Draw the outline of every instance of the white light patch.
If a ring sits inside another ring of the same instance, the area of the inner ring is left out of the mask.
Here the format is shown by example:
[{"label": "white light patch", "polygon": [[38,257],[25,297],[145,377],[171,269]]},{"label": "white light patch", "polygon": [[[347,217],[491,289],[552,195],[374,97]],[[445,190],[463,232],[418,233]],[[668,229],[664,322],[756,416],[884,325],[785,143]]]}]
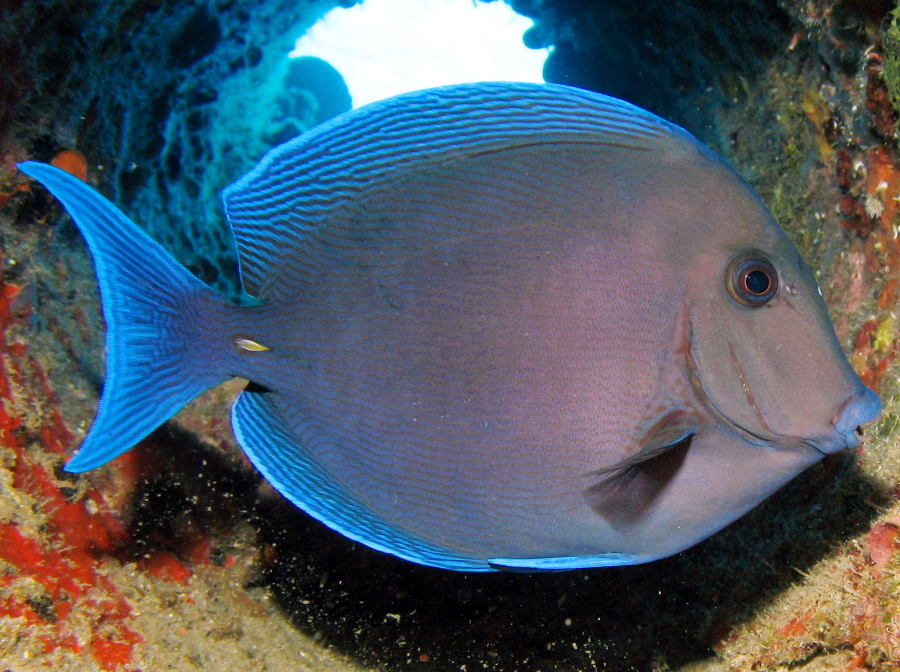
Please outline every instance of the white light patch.
[{"label": "white light patch", "polygon": [[348,9],[335,8],[298,39],[290,56],[313,56],[326,60],[342,74],[352,97],[354,107],[409,91],[450,84],[481,81],[543,82],[542,69],[549,49],[532,50],[523,46],[522,35],[533,24],[530,20],[516,13],[502,0],[486,3],[469,0],[367,0]]}]

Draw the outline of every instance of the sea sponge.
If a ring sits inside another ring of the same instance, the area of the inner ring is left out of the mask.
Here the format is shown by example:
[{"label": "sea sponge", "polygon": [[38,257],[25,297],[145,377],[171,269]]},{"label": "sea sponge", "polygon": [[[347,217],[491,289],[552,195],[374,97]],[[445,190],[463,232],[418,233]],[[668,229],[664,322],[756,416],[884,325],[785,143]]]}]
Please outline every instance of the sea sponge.
[{"label": "sea sponge", "polygon": [[56,154],[51,161],[52,165],[66,171],[84,181],[87,182],[88,172],[87,160],[82,153],[76,150],[63,150]]}]

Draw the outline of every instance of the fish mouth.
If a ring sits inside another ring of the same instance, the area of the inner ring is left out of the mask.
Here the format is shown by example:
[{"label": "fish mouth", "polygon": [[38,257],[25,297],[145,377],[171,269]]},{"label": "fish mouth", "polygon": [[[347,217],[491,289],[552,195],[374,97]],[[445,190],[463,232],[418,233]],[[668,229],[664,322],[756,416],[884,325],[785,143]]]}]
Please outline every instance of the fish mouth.
[{"label": "fish mouth", "polygon": [[[776,432],[769,427],[762,412],[756,402],[736,355],[734,346],[729,339],[728,344],[732,363],[741,381],[747,402],[753,409],[759,424],[774,445],[791,447],[799,442],[812,448],[824,456],[850,449],[855,449],[860,445],[863,434],[862,426],[878,419],[881,412],[881,403],[878,396],[859,382],[856,392],[843,402],[831,418],[831,427],[828,434],[812,440],[786,436]],[[729,421],[735,426],[740,426],[733,421]],[[749,431],[742,427],[743,431]]]},{"label": "fish mouth", "polygon": [[843,447],[832,448],[826,452],[837,452],[842,449],[848,448],[853,449],[860,445],[863,434],[862,426],[877,420],[881,414],[881,401],[877,394],[861,384],[857,393],[847,399],[838,409],[832,419],[832,434],[836,435],[843,440]]},{"label": "fish mouth", "polygon": [[[688,325],[688,341],[685,353],[689,376],[696,396],[718,424],[736,434],[749,444],[781,450],[806,452],[821,457],[851,446],[847,436],[833,428],[827,438],[810,439],[782,434],[772,429],[756,401],[744,371],[740,364],[732,341],[727,338],[728,350],[732,365],[740,381],[748,406],[753,410],[758,428],[753,429],[736,421],[723,412],[712,398],[706,393],[701,372],[693,355],[693,327]],[[858,446],[859,442],[855,432],[861,428],[857,427],[850,432]],[[839,442],[842,446],[836,449]]]}]

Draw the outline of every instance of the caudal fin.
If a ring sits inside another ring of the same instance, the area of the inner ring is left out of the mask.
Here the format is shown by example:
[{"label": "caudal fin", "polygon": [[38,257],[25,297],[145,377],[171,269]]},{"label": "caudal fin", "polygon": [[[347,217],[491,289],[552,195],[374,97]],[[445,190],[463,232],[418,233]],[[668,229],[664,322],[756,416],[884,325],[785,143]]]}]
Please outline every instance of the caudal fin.
[{"label": "caudal fin", "polygon": [[94,259],[106,326],[106,378],[96,418],[77,455],[65,466],[68,471],[81,472],[98,466],[127,451],[197,395],[230,377],[216,362],[216,349],[209,340],[220,315],[229,307],[225,300],[197,279],[99,193],[74,176],[46,164],[27,162],[17,165],[21,171],[42,183],[66,207],[83,235]]}]

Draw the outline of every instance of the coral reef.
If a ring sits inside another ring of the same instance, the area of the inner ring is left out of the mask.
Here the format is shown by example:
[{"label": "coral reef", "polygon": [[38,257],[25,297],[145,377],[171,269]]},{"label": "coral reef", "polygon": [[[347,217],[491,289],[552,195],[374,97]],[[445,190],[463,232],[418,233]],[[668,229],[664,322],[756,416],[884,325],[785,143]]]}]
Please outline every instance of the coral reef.
[{"label": "coral reef", "polygon": [[601,91],[623,98],[681,124],[709,143],[706,127],[714,121],[714,109],[750,85],[749,80],[767,65],[782,45],[790,23],[787,13],[773,0],[724,0],[712,3],[695,0],[675,3],[659,0],[637,3],[622,3],[615,0],[585,1],[512,0],[513,9],[535,20],[535,26],[525,34],[525,43],[532,47],[554,46],[544,68],[545,80]]},{"label": "coral reef", "polygon": [[54,399],[39,361],[29,354],[27,345],[15,337],[17,322],[28,318],[29,307],[15,305],[21,288],[11,283],[0,286],[0,348],[3,358],[0,374],[0,421],[4,469],[0,503],[0,560],[4,564],[0,612],[17,631],[24,623],[33,633],[29,640],[3,633],[1,656],[33,659],[40,653],[52,655],[59,650],[79,654],[86,651],[105,670],[131,663],[132,648],[144,639],[127,625],[133,610],[98,566],[97,557],[114,555],[127,529],[102,492],[96,488],[79,488],[56,478],[53,456],[59,455],[74,438],[54,407]]},{"label": "coral reef", "polygon": [[48,162],[61,149],[82,148],[99,173],[98,178],[132,216],[197,275],[227,292],[236,288],[236,257],[219,205],[218,192],[249,169],[269,146],[259,130],[280,113],[275,102],[284,89],[288,53],[296,37],[338,1],[258,0],[247,2],[185,0],[178,2],[143,0],[110,4],[102,0],[47,1],[0,4],[0,42],[3,60],[0,91],[0,133],[7,130],[28,142],[30,157]]},{"label": "coral reef", "polygon": [[244,461],[228,430],[227,405],[240,383],[207,393],[133,451],[98,470],[75,477],[60,468],[91,422],[103,376],[102,325],[91,264],[80,238],[53,199],[14,170],[25,158],[59,162],[109,195],[201,277],[230,292],[234,289],[234,254],[219,212],[218,190],[247,169],[293,119],[289,133],[321,119],[314,83],[291,82],[299,97],[285,98],[287,42],[336,2],[100,0],[20,0],[0,5],[0,356],[0,669],[131,670],[184,669],[587,670],[888,670],[900,667],[900,502],[900,403],[897,302],[900,291],[900,144],[898,140],[898,22],[895,3],[881,0],[750,0],[625,3],[566,0],[513,0],[513,7],[537,21],[526,41],[557,47],[545,71],[549,78],[624,95],[689,127],[736,166],[758,190],[813,266],[852,364],[885,401],[885,415],[856,454],[829,458],[732,527],[677,557],[640,567],[559,574],[473,576],[420,568],[357,546],[310,520],[278,498]]},{"label": "coral reef", "polygon": [[[78,239],[48,227],[14,230],[2,219],[4,272],[0,287],[0,667],[9,670],[153,670],[198,668],[213,670],[251,669],[348,670],[351,666],[292,629],[260,582],[261,553],[251,521],[258,479],[238,457],[226,424],[227,406],[239,386],[232,384],[204,395],[181,428],[166,427],[116,462],[85,478],[61,470],[68,453],[78,441],[96,407],[98,361],[72,356],[80,348],[100,348],[101,326],[89,263]],[[6,167],[3,182],[22,212],[49,205],[32,204],[33,196]],[[199,445],[191,432],[207,437],[207,443]],[[70,427],[62,417],[83,419]],[[35,263],[34,256],[44,256],[45,264]]]}]

